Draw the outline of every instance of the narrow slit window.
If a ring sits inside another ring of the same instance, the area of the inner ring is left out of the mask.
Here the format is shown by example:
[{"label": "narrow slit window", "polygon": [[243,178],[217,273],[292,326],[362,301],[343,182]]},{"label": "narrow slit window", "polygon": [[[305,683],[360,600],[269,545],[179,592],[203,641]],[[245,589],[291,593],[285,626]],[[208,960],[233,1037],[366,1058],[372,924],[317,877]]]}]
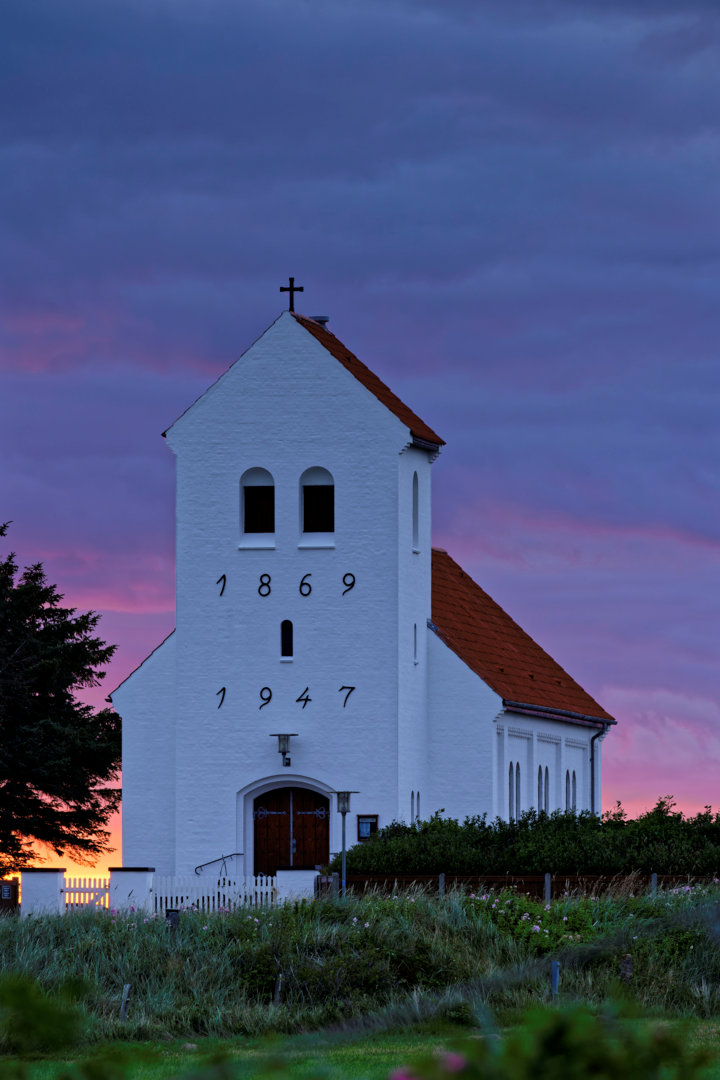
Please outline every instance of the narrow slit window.
[{"label": "narrow slit window", "polygon": [[577,785],[576,772],[577,771],[573,770],[572,775],[572,810],[576,812],[577,806]]},{"label": "narrow slit window", "polygon": [[415,795],[414,790],[411,793],[411,824],[415,819]]},{"label": "narrow slit window", "polygon": [[510,762],[509,769],[508,789],[509,795],[509,820],[513,820],[515,815],[514,812],[515,808],[514,783],[514,766],[512,762]]},{"label": "narrow slit window", "polygon": [[412,543],[413,549],[417,551],[419,548],[419,484],[417,471],[413,474],[412,489]]},{"label": "narrow slit window", "polygon": [[417,791],[416,796],[416,819],[420,821],[420,793],[421,792]]},{"label": "narrow slit window", "polygon": [[520,764],[516,762],[515,791],[515,798],[516,802],[515,813],[516,819],[519,819],[521,815],[521,798],[520,775]]},{"label": "narrow slit window", "polygon": [[545,768],[544,797],[544,803],[543,808],[545,813],[549,813],[549,769],[547,765]]},{"label": "narrow slit window", "polygon": [[418,655],[417,632],[417,623],[415,623],[413,627],[413,655],[414,663],[417,664],[418,662]]},{"label": "narrow slit window", "polygon": [[275,490],[272,476],[267,470],[257,468],[246,471],[241,481],[241,524],[243,534],[273,534],[275,530]]},{"label": "narrow slit window", "polygon": [[566,770],[565,785],[565,809],[567,813],[570,809],[570,774],[569,770]]},{"label": "narrow slit window", "polygon": [[538,766],[538,777],[537,800],[537,808],[539,812],[543,809],[543,779],[542,766]]},{"label": "narrow slit window", "polygon": [[281,624],[281,657],[286,658],[293,658],[293,623],[289,620],[283,620]]},{"label": "narrow slit window", "polygon": [[301,532],[306,533],[333,533],[335,529],[334,496],[334,484],[332,476],[327,470],[320,468],[313,468],[306,471],[301,478]]}]

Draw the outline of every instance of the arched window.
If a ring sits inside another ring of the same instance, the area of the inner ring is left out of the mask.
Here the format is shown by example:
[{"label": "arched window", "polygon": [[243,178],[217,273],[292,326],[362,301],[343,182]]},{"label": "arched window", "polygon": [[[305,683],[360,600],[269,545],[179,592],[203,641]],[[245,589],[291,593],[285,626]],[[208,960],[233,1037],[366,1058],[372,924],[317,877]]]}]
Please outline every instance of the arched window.
[{"label": "arched window", "polygon": [[521,797],[520,774],[520,764],[516,762],[515,787],[515,798],[516,802],[515,813],[516,819],[519,819],[521,815]]},{"label": "arched window", "polygon": [[300,489],[301,533],[333,533],[335,528],[334,509],[334,485],[333,476],[325,469],[317,467],[305,470],[300,481]]},{"label": "arched window", "polygon": [[567,769],[566,771],[565,784],[565,809],[567,813],[570,810],[571,804],[570,772]]},{"label": "arched window", "polygon": [[576,812],[577,806],[577,783],[576,772],[577,771],[573,770],[572,775],[572,810]]},{"label": "arched window", "polygon": [[549,769],[547,765],[545,768],[544,795],[544,801],[543,808],[545,813],[549,813]]},{"label": "arched window", "polygon": [[281,623],[281,658],[293,658],[293,623],[289,620],[283,620]]},{"label": "arched window", "polygon": [[415,795],[414,790],[411,793],[411,824],[415,819]]},{"label": "arched window", "polygon": [[510,761],[509,770],[509,778],[508,776],[509,784],[508,790],[509,796],[509,800],[508,804],[509,812],[508,816],[509,820],[513,820],[515,815],[515,803],[514,780],[515,772],[513,763]]},{"label": "arched window", "polygon": [[275,530],[275,505],[273,476],[266,470],[261,468],[253,468],[246,471],[241,478],[241,526],[243,534],[273,534]]},{"label": "arched window", "polygon": [[419,484],[417,472],[414,471],[412,485],[412,546],[415,551],[419,551]]},{"label": "arched window", "polygon": [[538,812],[542,810],[544,802],[543,797],[543,775],[542,766],[538,766],[537,806]]}]

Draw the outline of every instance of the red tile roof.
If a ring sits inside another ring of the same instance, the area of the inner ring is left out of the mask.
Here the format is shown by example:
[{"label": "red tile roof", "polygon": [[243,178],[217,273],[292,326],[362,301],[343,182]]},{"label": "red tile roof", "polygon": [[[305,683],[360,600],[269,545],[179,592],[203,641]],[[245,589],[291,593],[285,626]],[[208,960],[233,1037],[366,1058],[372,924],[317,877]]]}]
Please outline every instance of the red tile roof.
[{"label": "red tile roof", "polygon": [[612,717],[585,691],[524,631],[462,569],[444,550],[432,549],[432,621],[434,630],[443,642],[454,652],[504,700],[572,714],[586,718],[590,717],[612,722]]},{"label": "red tile roof", "polygon": [[372,371],[347,349],[345,345],[324,327],[312,319],[293,313],[297,322],[310,332],[318,341],[327,350],[384,405],[409,428],[413,437],[437,446],[445,445],[444,441],[389,389]]}]

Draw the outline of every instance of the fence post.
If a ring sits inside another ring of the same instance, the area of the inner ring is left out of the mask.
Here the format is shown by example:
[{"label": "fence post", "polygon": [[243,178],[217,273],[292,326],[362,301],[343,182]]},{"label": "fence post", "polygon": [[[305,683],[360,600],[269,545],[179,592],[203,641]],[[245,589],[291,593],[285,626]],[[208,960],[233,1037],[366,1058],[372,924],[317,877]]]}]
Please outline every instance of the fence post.
[{"label": "fence post", "polygon": [[438,891],[439,897],[443,898],[445,891],[445,872],[440,872],[438,880]]},{"label": "fence post", "polygon": [[340,889],[340,880],[338,872],[333,872],[331,876],[331,891],[333,900],[339,899]]},{"label": "fence post", "polygon": [[133,907],[136,911],[150,911],[152,907],[153,881],[155,872],[154,868],[146,867],[110,867],[109,905],[110,909],[126,911]]},{"label": "fence post", "polygon": [[53,869],[30,868],[21,870],[21,917],[37,914],[61,914],[65,912],[65,869]]},{"label": "fence post", "polygon": [[554,959],[551,963],[551,993],[553,997],[556,997],[558,993],[559,985],[560,961]]},{"label": "fence post", "polygon": [[651,875],[651,882],[650,889],[651,897],[657,897],[658,879],[658,875],[655,871]]},{"label": "fence post", "polygon": [[551,902],[552,888],[552,877],[551,873],[546,872],[544,876],[544,893],[545,903],[548,904]]}]

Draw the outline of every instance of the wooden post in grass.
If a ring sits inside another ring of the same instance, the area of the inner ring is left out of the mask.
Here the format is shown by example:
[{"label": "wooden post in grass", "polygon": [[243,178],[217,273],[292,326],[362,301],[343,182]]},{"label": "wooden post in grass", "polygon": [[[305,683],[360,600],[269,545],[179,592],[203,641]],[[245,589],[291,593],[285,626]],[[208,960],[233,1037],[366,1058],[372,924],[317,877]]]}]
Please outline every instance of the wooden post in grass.
[{"label": "wooden post in grass", "polygon": [[340,886],[340,880],[338,872],[333,872],[331,876],[331,891],[332,899],[335,900],[339,898]]},{"label": "wooden post in grass", "polygon": [[551,899],[552,889],[552,877],[551,873],[546,872],[544,876],[544,898],[546,904],[550,903]]},{"label": "wooden post in grass", "polygon": [[628,985],[631,981],[632,975],[632,956],[628,952],[621,962],[620,969],[621,980]]},{"label": "wooden post in grass", "polygon": [[444,896],[445,890],[445,872],[440,872],[438,880],[438,894],[441,899]]},{"label": "wooden post in grass", "polygon": [[657,896],[658,876],[656,872],[652,872],[651,875],[651,880],[650,893],[653,898]]},{"label": "wooden post in grass", "polygon": [[119,1017],[121,1021],[125,1021],[127,1014],[127,1008],[131,985],[132,984],[124,984],[122,993]]},{"label": "wooden post in grass", "polygon": [[557,997],[559,986],[560,961],[554,959],[551,963],[551,993],[553,998]]}]

